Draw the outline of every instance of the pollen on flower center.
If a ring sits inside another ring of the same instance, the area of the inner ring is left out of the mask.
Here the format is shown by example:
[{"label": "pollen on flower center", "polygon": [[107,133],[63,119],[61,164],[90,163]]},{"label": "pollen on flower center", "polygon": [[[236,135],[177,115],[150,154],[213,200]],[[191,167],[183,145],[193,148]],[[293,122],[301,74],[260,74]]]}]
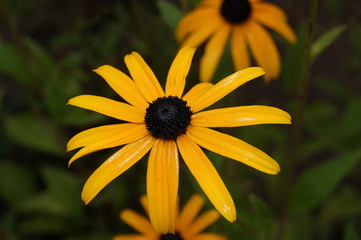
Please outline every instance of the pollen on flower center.
[{"label": "pollen on flower center", "polygon": [[167,140],[174,140],[180,135],[186,133],[186,128],[190,125],[192,112],[186,101],[174,96],[168,96],[159,98],[149,104],[148,108],[146,109],[145,120],[146,127],[153,137],[155,138]]},{"label": "pollen on flower center", "polygon": [[175,234],[169,234],[171,233],[161,235],[161,236],[160,240],[182,240],[181,236],[176,232]]},{"label": "pollen on flower center", "polygon": [[251,13],[251,6],[248,0],[224,0],[221,6],[221,14],[224,18],[227,21],[234,24],[243,22],[247,19],[248,19]]}]

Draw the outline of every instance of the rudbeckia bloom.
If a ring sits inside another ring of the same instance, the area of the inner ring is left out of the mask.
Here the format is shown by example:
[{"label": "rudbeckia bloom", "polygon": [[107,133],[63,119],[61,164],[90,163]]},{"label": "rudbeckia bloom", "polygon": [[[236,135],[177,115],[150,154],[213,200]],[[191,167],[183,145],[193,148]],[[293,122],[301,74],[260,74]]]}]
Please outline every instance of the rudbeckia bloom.
[{"label": "rudbeckia bloom", "polygon": [[[213,233],[202,233],[203,230],[215,222],[219,217],[218,211],[212,210],[208,210],[201,215],[196,217],[204,203],[204,199],[198,195],[193,195],[188,201],[180,212],[181,213],[176,212],[175,227],[175,232],[173,233],[160,234],[156,232],[149,220],[145,217],[132,210],[128,209],[122,211],[119,216],[121,219],[135,230],[139,232],[139,234],[121,234],[114,237],[113,240],[226,240],[225,236]],[[142,205],[148,215],[148,205],[147,196],[142,196],[141,201]]]},{"label": "rudbeckia bloom", "polygon": [[265,81],[269,81],[279,76],[281,65],[279,54],[274,42],[269,34],[262,25],[263,25],[275,31],[285,38],[289,42],[294,43],[296,39],[295,35],[287,22],[286,16],[282,9],[270,3],[264,2],[261,0],[203,0],[198,7],[185,16],[180,22],[176,31],[176,39],[185,46],[197,47],[208,40],[200,64],[200,81],[210,81],[214,73],[229,38],[230,42],[231,53],[234,65],[236,71],[250,66],[250,60],[247,47],[249,47],[257,64],[266,70]]},{"label": "rudbeckia bloom", "polygon": [[178,149],[183,159],[200,186],[218,211],[229,221],[234,221],[236,217],[235,206],[229,193],[213,165],[202,151],[200,146],[270,174],[275,174],[280,171],[277,162],[263,152],[234,137],[213,130],[207,127],[231,127],[271,123],[290,124],[290,115],[277,108],[262,106],[248,106],[224,108],[199,112],[203,109],[211,105],[244,83],[264,74],[263,68],[255,67],[244,69],[229,76],[214,85],[210,83],[201,83],[195,86],[186,94],[182,97],[186,79],[194,53],[195,48],[185,47],[178,54],[170,67],[164,92],[152,71],[139,54],[135,52],[125,56],[125,62],[133,80],[119,70],[107,65],[102,66],[95,70],[128,104],[98,96],[88,95],[77,96],[69,100],[68,104],[97,112],[127,122],[91,128],[76,135],[68,142],[67,151],[82,147],[70,160],[69,164],[82,156],[102,149],[125,145],[110,157],[89,177],[82,191],[82,199],[87,204],[110,182],[132,166],[150,150],[147,171],[147,194],[149,202],[149,214],[151,221],[157,232],[162,233],[174,233],[174,221],[178,186],[179,164]]}]

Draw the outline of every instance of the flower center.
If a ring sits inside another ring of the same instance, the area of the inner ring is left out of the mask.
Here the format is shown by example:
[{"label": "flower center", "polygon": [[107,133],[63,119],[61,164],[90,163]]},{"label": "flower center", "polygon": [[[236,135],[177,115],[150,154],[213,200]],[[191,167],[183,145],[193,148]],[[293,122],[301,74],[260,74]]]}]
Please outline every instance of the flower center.
[{"label": "flower center", "polygon": [[182,240],[181,236],[176,232],[175,234],[169,234],[171,233],[161,235],[161,236],[160,240]]},{"label": "flower center", "polygon": [[166,97],[162,97],[157,99],[150,104],[146,110],[145,119],[146,128],[151,134],[154,138],[168,140],[174,140],[180,135],[186,133],[186,128],[190,125],[192,112],[186,101],[174,96],[170,96]]},{"label": "flower center", "polygon": [[227,21],[234,24],[243,22],[248,19],[251,13],[251,6],[248,0],[224,0],[221,6],[221,14],[224,18]]}]

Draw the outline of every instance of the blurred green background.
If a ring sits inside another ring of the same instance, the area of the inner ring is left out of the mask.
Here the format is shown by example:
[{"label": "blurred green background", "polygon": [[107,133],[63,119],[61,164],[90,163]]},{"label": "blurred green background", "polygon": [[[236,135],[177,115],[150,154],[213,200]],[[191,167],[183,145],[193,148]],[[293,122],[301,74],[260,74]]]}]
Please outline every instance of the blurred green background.
[{"label": "blurred green background", "polygon": [[[76,240],[106,240],[119,233],[134,232],[118,219],[118,213],[125,208],[141,209],[138,199],[145,191],[146,158],[141,161],[106,187],[87,207],[80,200],[82,186],[91,173],[117,149],[111,149],[92,154],[76,161],[68,170],[67,162],[74,152],[65,153],[66,142],[75,134],[91,127],[116,122],[101,115],[66,105],[68,99],[81,94],[92,94],[117,99],[116,95],[104,81],[90,70],[109,63],[127,73],[122,57],[135,50],[143,56],[163,84],[170,65],[177,51],[177,44],[173,36],[175,27],[181,17],[197,4],[199,0],[123,0],[82,0],[0,0],[0,236],[2,240],[30,240],[53,239]],[[207,153],[229,189],[237,206],[238,222],[231,224],[222,218],[208,230],[226,235],[230,239],[280,239],[284,240],[325,239],[358,240],[361,235],[361,179],[360,170],[361,148],[361,2],[353,0],[319,0],[313,42],[312,63],[305,102],[300,103],[300,91],[302,84],[302,60],[305,55],[305,43],[310,3],[302,0],[283,1],[271,0],[285,10],[298,36],[297,44],[292,46],[272,32],[281,53],[283,63],[282,76],[268,85],[257,79],[239,88],[216,105],[221,106],[251,105],[260,104],[278,107],[287,111],[294,117],[299,115],[299,105],[305,104],[301,124],[290,126],[263,125],[221,130],[240,138],[265,151],[280,163],[282,172],[275,176],[264,174],[241,164],[211,153]],[[180,198],[182,204],[195,192],[203,193],[182,162],[180,178]],[[229,51],[226,50],[212,82],[216,82],[233,72]],[[187,89],[198,82],[198,64],[203,48],[197,50],[188,80]],[[212,207],[208,200],[206,208]]]}]

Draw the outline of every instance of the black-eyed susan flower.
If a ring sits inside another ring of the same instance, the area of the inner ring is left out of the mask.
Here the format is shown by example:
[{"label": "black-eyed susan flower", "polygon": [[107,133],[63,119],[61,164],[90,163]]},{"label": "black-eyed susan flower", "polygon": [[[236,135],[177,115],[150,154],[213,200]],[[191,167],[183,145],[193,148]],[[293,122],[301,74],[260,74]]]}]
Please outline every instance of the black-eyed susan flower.
[{"label": "black-eyed susan flower", "polygon": [[230,39],[230,48],[235,70],[237,71],[251,65],[247,46],[249,47],[257,64],[266,70],[265,81],[271,80],[279,76],[281,63],[278,51],[274,42],[269,34],[262,25],[263,25],[275,31],[285,38],[289,42],[294,43],[296,39],[295,35],[287,22],[286,16],[282,9],[270,3],[259,0],[202,0],[198,7],[185,16],[180,22],[176,31],[176,39],[185,46],[197,47],[208,40],[200,64],[200,81],[210,81],[215,71],[228,39]]},{"label": "black-eyed susan flower", "polygon": [[[209,210],[196,217],[204,204],[204,199],[200,196],[196,194],[191,197],[180,212],[181,213],[176,212],[175,221],[175,232],[171,233],[159,234],[153,227],[150,221],[142,215],[130,209],[123,210],[119,215],[121,219],[140,234],[121,234],[114,237],[113,240],[226,240],[225,236],[213,233],[202,233],[203,230],[215,222],[220,216],[218,212],[214,210]],[[143,196],[141,200],[142,205],[147,214],[149,213],[147,197]]]},{"label": "black-eyed susan flower", "polygon": [[113,100],[98,96],[88,95],[77,96],[69,100],[68,104],[97,112],[127,122],[96,127],[82,132],[74,136],[69,142],[67,147],[68,151],[82,147],[70,160],[69,164],[84,155],[103,149],[125,145],[110,157],[89,177],[82,191],[82,199],[87,204],[110,182],[132,166],[150,150],[147,171],[147,194],[149,202],[149,213],[150,219],[156,231],[160,233],[173,233],[176,202],[178,187],[179,164],[178,149],[183,159],[205,193],[218,211],[229,221],[234,221],[236,217],[235,207],[231,197],[223,182],[211,162],[203,152],[200,146],[270,174],[276,174],[280,168],[276,161],[258,149],[236,138],[211,129],[213,127],[231,127],[270,123],[289,124],[291,120],[289,114],[277,108],[264,106],[247,106],[224,108],[200,112],[203,109],[211,105],[244,83],[264,74],[263,69],[258,67],[248,68],[237,72],[227,77],[214,85],[210,83],[201,83],[191,88],[189,92],[183,96],[186,79],[195,49],[186,46],[178,54],[170,67],[164,92],[152,71],[139,54],[134,52],[125,56],[125,62],[133,80],[119,70],[107,65],[102,66],[95,70],[127,103]]}]

